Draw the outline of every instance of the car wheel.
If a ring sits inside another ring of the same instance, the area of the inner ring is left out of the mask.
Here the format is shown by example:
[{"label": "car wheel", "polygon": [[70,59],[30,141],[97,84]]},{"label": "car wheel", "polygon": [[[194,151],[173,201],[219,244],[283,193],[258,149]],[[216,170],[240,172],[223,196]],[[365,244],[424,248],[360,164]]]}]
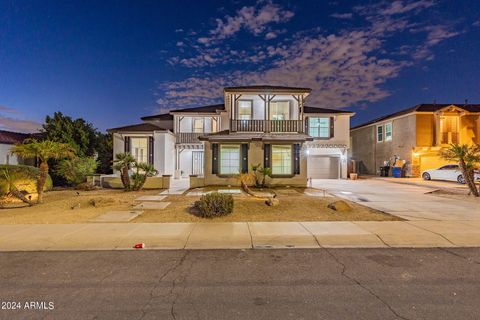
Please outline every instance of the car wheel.
[{"label": "car wheel", "polygon": [[425,172],[424,174],[423,172],[422,178],[425,180],[431,180],[431,177],[429,173]]},{"label": "car wheel", "polygon": [[465,180],[463,176],[464,175],[459,175],[457,178],[457,182],[461,184],[465,184]]}]

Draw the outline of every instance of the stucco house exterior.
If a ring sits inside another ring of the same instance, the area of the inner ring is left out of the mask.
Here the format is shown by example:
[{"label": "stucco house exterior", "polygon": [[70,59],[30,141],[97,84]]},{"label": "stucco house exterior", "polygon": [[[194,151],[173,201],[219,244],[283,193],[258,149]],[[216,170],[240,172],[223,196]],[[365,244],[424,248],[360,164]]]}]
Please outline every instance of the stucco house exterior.
[{"label": "stucco house exterior", "polygon": [[32,134],[22,133],[3,130],[0,130],[0,164],[8,164],[12,165],[23,164],[26,162],[22,159],[17,157],[17,155],[11,153],[12,146],[15,144],[22,143],[26,139],[32,137]]},{"label": "stucco house exterior", "polygon": [[419,177],[422,171],[439,167],[448,163],[439,157],[438,152],[452,143],[469,144],[480,142],[480,104],[420,104],[415,106],[368,122],[358,126],[353,127],[350,131],[352,147],[350,151],[351,158],[357,161],[360,173],[369,174],[378,174],[381,165],[396,155],[401,159],[406,160],[405,171],[406,176]]},{"label": "stucco house exterior", "polygon": [[272,86],[224,87],[224,103],[215,105],[173,110],[168,113],[143,117],[143,123],[108,130],[113,133],[114,153],[129,152],[139,161],[152,163],[161,175],[170,174],[177,179],[195,175],[198,185],[237,185],[236,173],[251,172],[251,164],[258,164],[272,168],[272,178],[268,181],[273,185],[306,186],[308,178],[347,178],[346,158],[349,146],[349,129],[352,112],[306,106],[305,101],[312,89],[306,88]]}]

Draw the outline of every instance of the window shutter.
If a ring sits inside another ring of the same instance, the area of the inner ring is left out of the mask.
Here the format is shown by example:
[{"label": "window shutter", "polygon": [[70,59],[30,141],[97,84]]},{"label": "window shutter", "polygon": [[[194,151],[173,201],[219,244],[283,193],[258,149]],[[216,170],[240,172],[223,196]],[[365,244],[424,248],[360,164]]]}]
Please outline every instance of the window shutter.
[{"label": "window shutter", "polygon": [[330,138],[333,138],[334,136],[334,117],[330,117]]},{"label": "window shutter", "polygon": [[241,168],[241,172],[244,173],[248,173],[248,144],[242,144],[241,147]]},{"label": "window shutter", "polygon": [[269,144],[264,144],[264,168],[271,167],[270,156],[271,145]]},{"label": "window shutter", "polygon": [[212,174],[218,174],[218,161],[219,149],[219,145],[216,143],[212,143],[211,147],[212,151]]},{"label": "window shutter", "polygon": [[149,137],[148,152],[149,152],[148,163],[152,165],[154,164],[154,139],[153,137]]},{"label": "window shutter", "polygon": [[130,153],[130,136],[129,138],[128,136],[124,138],[124,152],[126,153]]},{"label": "window shutter", "polygon": [[294,144],[293,147],[293,173],[296,174],[300,174],[300,157],[301,145],[299,144]]},{"label": "window shutter", "polygon": [[309,126],[309,118],[307,118],[309,117],[305,118],[305,133],[308,135],[310,135]]}]

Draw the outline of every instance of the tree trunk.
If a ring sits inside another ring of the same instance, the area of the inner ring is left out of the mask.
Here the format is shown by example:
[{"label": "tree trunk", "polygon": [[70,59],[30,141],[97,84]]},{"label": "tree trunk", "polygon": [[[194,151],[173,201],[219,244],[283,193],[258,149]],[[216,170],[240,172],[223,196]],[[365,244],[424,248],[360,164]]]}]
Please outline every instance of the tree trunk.
[{"label": "tree trunk", "polygon": [[26,203],[30,206],[33,206],[34,204],[32,201],[25,197],[26,196],[15,187],[13,185],[10,189],[10,193],[17,198],[21,200],[25,203]]},{"label": "tree trunk", "polygon": [[40,168],[40,172],[39,176],[37,180],[37,191],[38,195],[37,202],[39,204],[43,202],[43,193],[44,187],[48,176],[49,166],[48,168],[48,163],[46,161],[42,161],[44,162],[41,162],[39,168]]},{"label": "tree trunk", "polygon": [[129,174],[129,170],[127,166],[126,165],[123,169],[122,167],[121,176],[122,183],[124,186],[125,190],[129,191],[131,187],[130,182]]},{"label": "tree trunk", "polygon": [[460,160],[459,164],[465,181],[470,191],[475,197],[479,197],[479,192],[474,182],[474,173],[473,171],[468,169],[464,161]]}]

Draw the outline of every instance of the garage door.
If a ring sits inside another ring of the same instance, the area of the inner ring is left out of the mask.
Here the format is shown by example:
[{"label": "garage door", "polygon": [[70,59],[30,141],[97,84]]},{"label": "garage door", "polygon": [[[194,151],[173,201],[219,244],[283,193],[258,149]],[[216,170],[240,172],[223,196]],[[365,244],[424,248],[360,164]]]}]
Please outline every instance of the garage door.
[{"label": "garage door", "polygon": [[339,157],[326,156],[314,155],[309,155],[307,162],[307,168],[308,178],[319,179],[339,179],[339,172],[340,166]]},{"label": "garage door", "polygon": [[450,164],[451,162],[444,160],[438,156],[434,155],[421,155],[420,158],[420,171],[423,171],[431,169],[435,169],[447,164]]}]

